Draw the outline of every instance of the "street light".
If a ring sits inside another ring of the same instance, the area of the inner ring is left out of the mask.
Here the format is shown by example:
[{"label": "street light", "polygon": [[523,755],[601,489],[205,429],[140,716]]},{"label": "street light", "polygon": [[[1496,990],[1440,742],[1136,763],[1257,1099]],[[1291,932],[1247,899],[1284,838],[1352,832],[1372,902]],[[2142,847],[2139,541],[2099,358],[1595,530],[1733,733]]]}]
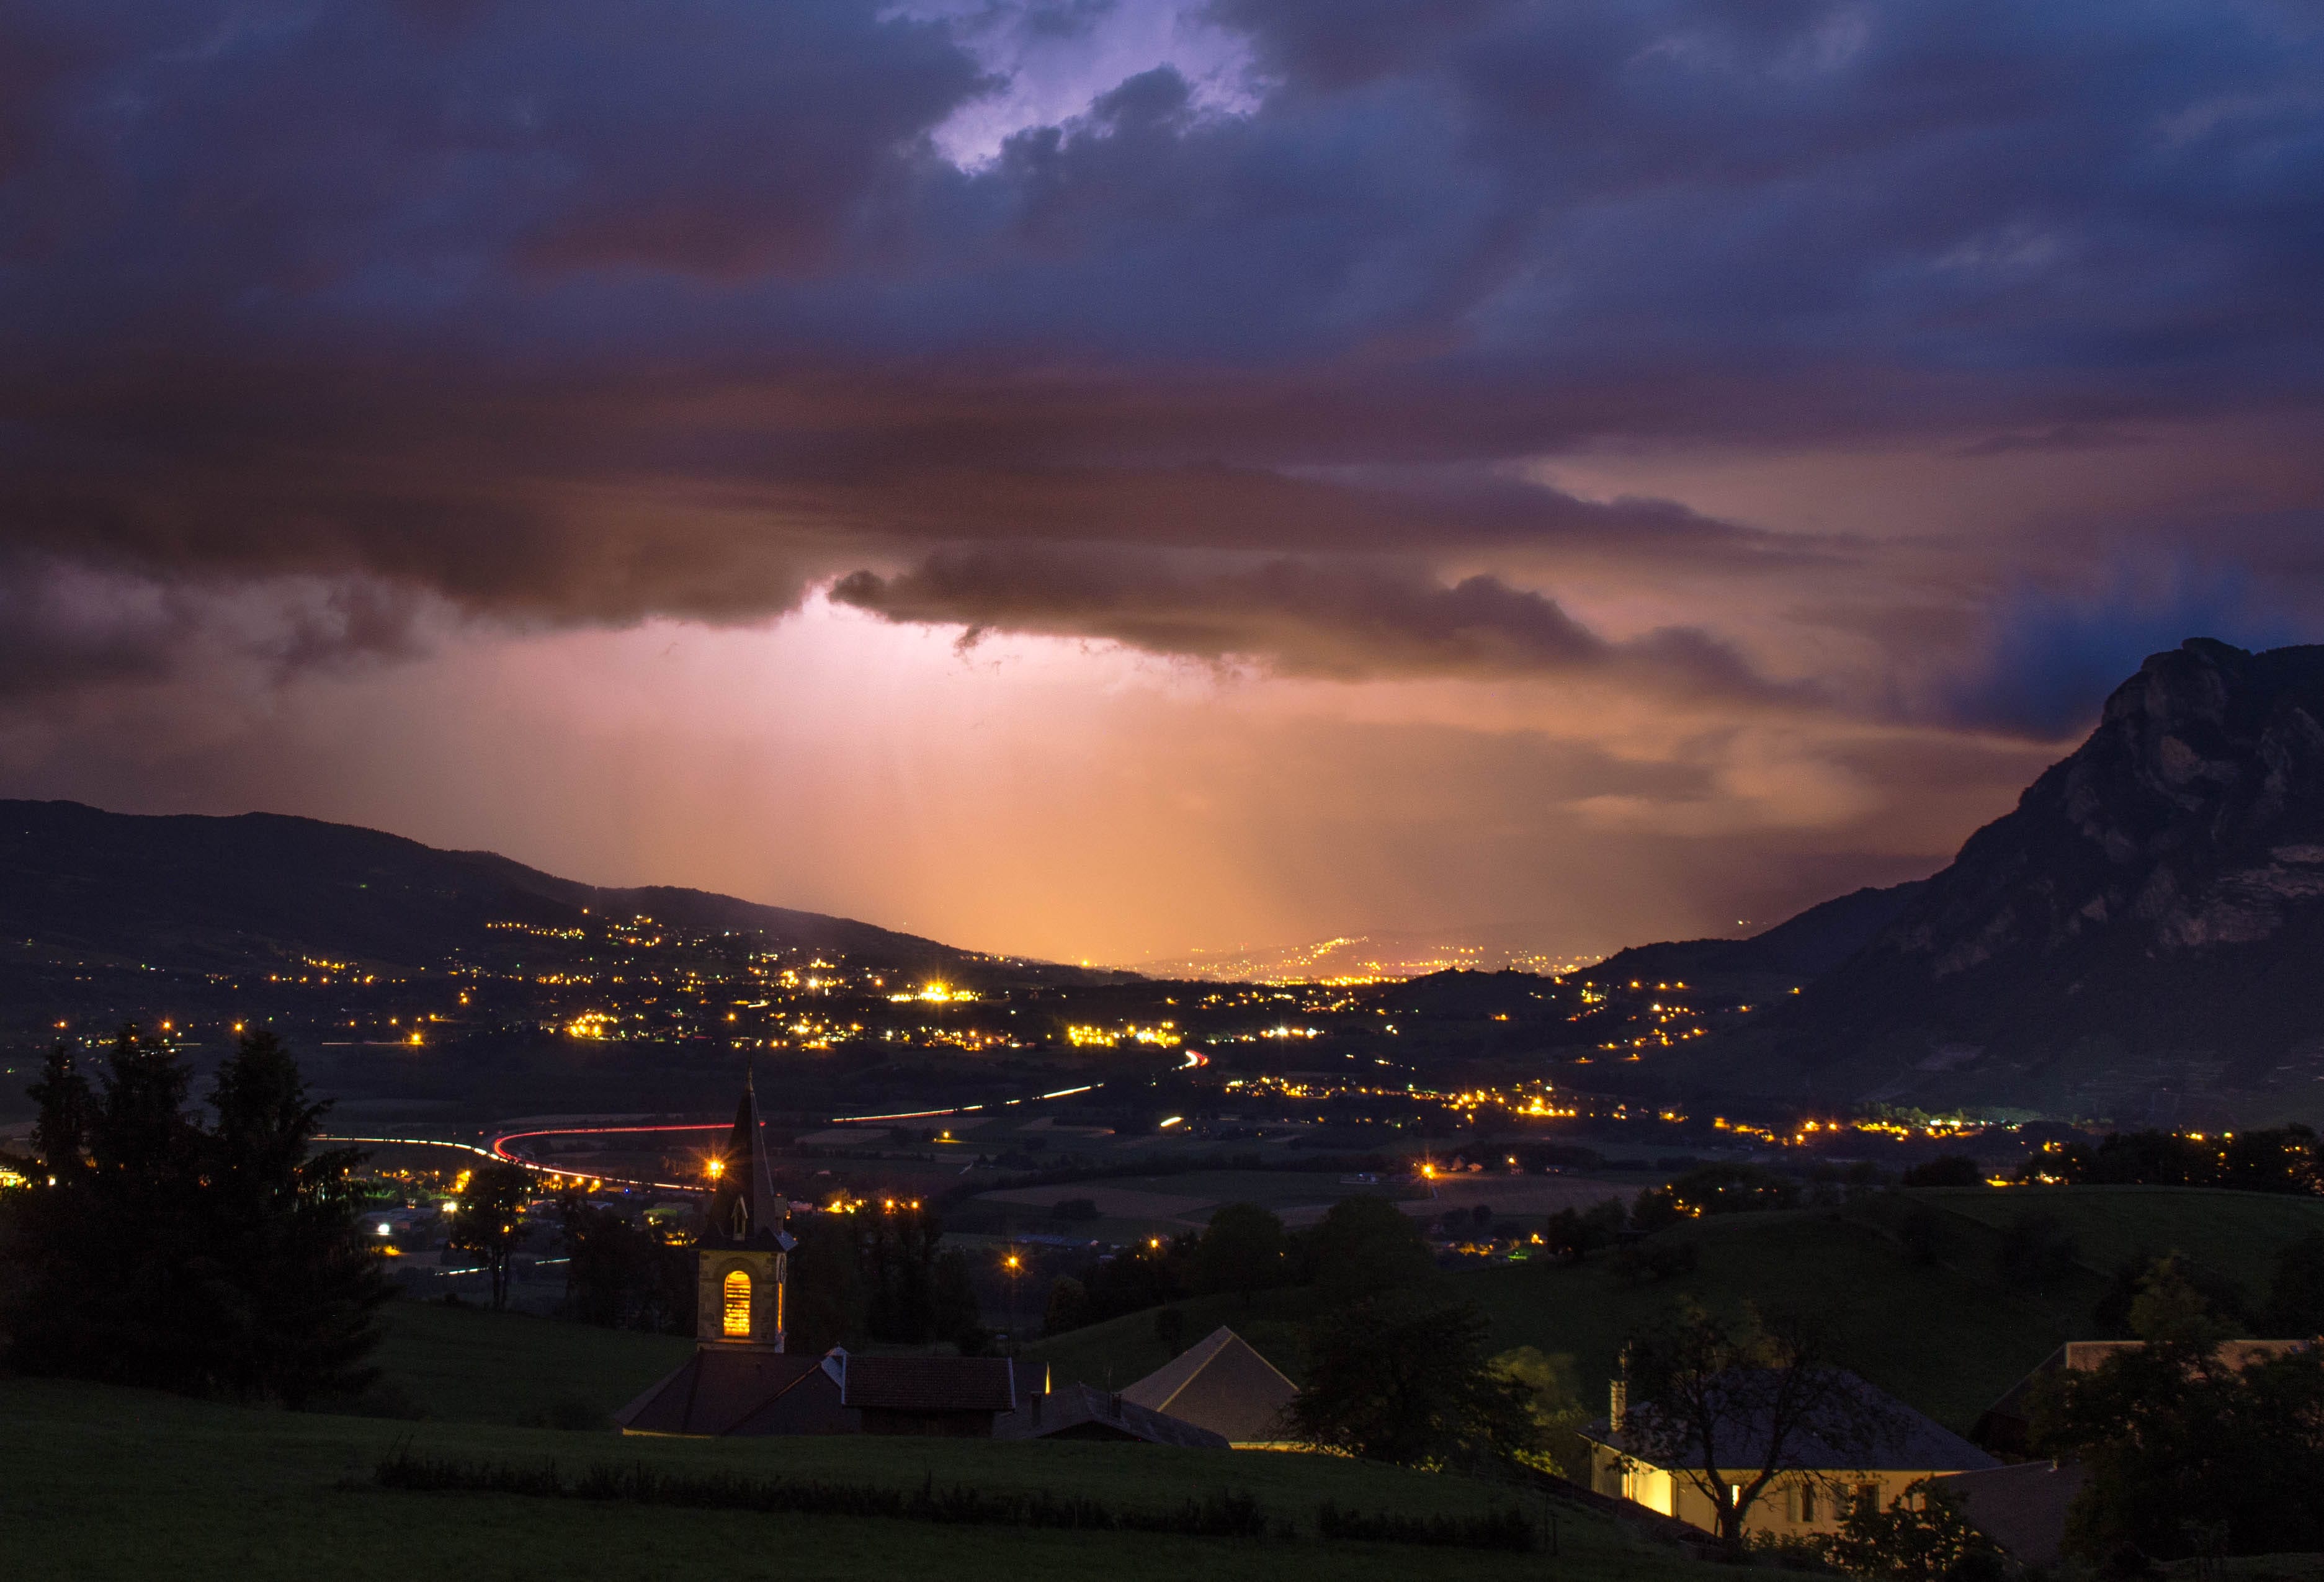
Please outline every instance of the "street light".
[{"label": "street light", "polygon": [[1019,1255],[1012,1249],[1003,1260],[1010,1293],[1010,1355],[1017,1355],[1019,1349],[1018,1288],[1018,1274],[1023,1265]]}]

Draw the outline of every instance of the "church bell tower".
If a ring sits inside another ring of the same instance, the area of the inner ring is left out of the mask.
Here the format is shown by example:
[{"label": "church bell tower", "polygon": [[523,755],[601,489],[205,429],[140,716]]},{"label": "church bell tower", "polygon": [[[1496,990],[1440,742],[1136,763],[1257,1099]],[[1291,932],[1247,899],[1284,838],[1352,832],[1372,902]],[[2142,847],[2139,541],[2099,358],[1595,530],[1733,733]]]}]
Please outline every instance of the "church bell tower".
[{"label": "church bell tower", "polygon": [[707,1210],[707,1225],[697,1253],[697,1337],[702,1347],[759,1348],[780,1352],[784,1347],[784,1287],[788,1253],[797,1244],[783,1229],[788,1204],[773,1189],[753,1078],[747,1078],[733,1128],[714,1168],[716,1182]]}]

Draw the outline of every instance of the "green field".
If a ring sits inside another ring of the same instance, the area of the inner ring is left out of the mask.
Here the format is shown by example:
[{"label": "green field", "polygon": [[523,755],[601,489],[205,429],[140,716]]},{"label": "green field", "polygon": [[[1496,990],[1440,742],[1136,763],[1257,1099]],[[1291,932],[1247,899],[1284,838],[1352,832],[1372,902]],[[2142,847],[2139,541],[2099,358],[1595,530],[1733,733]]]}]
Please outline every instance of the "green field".
[{"label": "green field", "polygon": [[684,1360],[693,1347],[688,1338],[604,1329],[524,1315],[414,1302],[393,1302],[383,1311],[383,1342],[374,1359],[398,1391],[429,1419],[533,1426],[561,1406],[582,1403],[608,1415]]},{"label": "green field", "polygon": [[2133,1257],[2152,1257],[2179,1250],[2235,1280],[2255,1299],[2264,1296],[2281,1247],[2305,1236],[2324,1233],[2324,1200],[2186,1187],[2095,1186],[2089,1187],[1933,1191],[1923,1195],[1952,1212],[1997,1228],[2029,1212],[2052,1217],[2077,1240],[2080,1262],[2098,1273],[2110,1273]]},{"label": "green field", "polygon": [[[2066,1339],[2092,1338],[2091,1312],[2107,1288],[2102,1272],[2137,1249],[2188,1248],[2261,1292],[2279,1247],[2324,1223],[2324,1203],[2255,1194],[2170,1189],[2071,1189],[1907,1193],[1947,1213],[1935,1263],[1916,1263],[1880,1222],[1907,1205],[1891,1200],[1880,1214],[1811,1209],[1723,1217],[1681,1224],[1655,1239],[1695,1246],[1696,1270],[1645,1286],[1625,1285],[1603,1254],[1578,1266],[1519,1264],[1452,1272],[1443,1276],[1445,1291],[1479,1303],[1491,1320],[1493,1349],[1526,1346],[1571,1357],[1585,1404],[1598,1408],[1626,1338],[1685,1297],[1718,1311],[1803,1311],[1827,1332],[1837,1361],[1957,1430],[1966,1431],[1987,1405]],[[1169,1355],[1142,1312],[1029,1347],[1062,1377],[1116,1387],[1160,1366]],[[1184,1301],[1188,1341],[1225,1322],[1297,1377],[1299,1324],[1313,1313],[1306,1292],[1264,1292],[1250,1309],[1231,1295]],[[2004,1225],[2030,1209],[2055,1216],[2078,1237],[2085,1265],[2041,1292],[2013,1288],[1997,1265]]]},{"label": "green field", "polygon": [[399,1388],[431,1412],[420,1422],[252,1409],[70,1382],[0,1380],[0,1574],[32,1578],[482,1578],[849,1577],[934,1574],[1009,1581],[1096,1567],[1126,1582],[1187,1577],[1273,1578],[1288,1564],[1308,1577],[1390,1579],[1438,1565],[1482,1579],[1540,1576],[1545,1566],[1591,1582],[1685,1582],[1699,1568],[1581,1509],[1559,1509],[1560,1558],[1299,1540],[1296,1543],[963,1526],[844,1517],[774,1515],[518,1497],[383,1492],[369,1481],[374,1462],[404,1442],[421,1454],[582,1467],[599,1461],[642,1461],[660,1468],[916,1486],[923,1481],[1094,1496],[1117,1508],[1160,1509],[1228,1488],[1310,1530],[1318,1502],[1418,1515],[1471,1515],[1530,1496],[1474,1480],[1304,1455],[1185,1451],[1143,1446],[862,1438],[723,1440],[638,1439],[519,1426],[570,1397],[618,1404],[655,1378],[684,1344],[512,1316],[407,1307],[392,1309],[383,1360]]}]

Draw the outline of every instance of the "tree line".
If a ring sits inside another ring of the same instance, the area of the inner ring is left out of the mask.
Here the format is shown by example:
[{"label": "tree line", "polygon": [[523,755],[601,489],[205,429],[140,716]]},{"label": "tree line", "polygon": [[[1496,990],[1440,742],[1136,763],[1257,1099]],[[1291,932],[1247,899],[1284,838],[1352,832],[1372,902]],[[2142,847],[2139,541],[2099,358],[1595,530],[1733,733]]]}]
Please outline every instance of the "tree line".
[{"label": "tree line", "polygon": [[359,1393],[377,1376],[365,1360],[378,1340],[374,1314],[391,1288],[357,1232],[359,1152],[311,1147],[327,1104],[311,1099],[293,1058],[272,1032],[244,1035],[208,1091],[208,1125],[189,1113],[192,1076],[176,1052],[125,1027],[97,1062],[58,1044],[29,1091],[39,1106],[23,1189],[0,1195],[0,1328],[9,1365],[24,1372],[302,1403],[320,1395]]}]

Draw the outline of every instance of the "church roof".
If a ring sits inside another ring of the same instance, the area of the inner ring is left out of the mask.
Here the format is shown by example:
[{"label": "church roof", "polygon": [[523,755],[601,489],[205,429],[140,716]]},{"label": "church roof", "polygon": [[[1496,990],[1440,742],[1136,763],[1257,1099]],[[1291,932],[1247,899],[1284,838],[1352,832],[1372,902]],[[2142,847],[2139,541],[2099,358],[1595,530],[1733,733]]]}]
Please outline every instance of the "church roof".
[{"label": "church roof", "polygon": [[728,1433],[820,1368],[820,1357],[757,1349],[705,1347],[613,1415],[617,1423],[632,1432],[715,1436]]},{"label": "church roof", "polygon": [[1096,1434],[1189,1448],[1228,1449],[1231,1441],[1222,1434],[1130,1402],[1122,1394],[1102,1392],[1084,1384],[1074,1383],[1050,1393],[1028,1395],[1024,1405],[998,1427],[997,1438],[1028,1439],[1065,1436],[1085,1438]]},{"label": "church roof", "polygon": [[1297,1386],[1230,1329],[1222,1326],[1164,1367],[1127,1386],[1120,1393],[1124,1402],[1178,1419],[1238,1443],[1269,1442],[1286,1438],[1289,1431],[1283,1421],[1284,1411],[1297,1393]]},{"label": "church roof", "polygon": [[1003,1357],[857,1356],[834,1352],[842,1359],[841,1382],[844,1403],[852,1408],[914,1412],[962,1411],[1010,1412],[1016,1406],[1014,1362]]},{"label": "church roof", "polygon": [[754,1078],[747,1077],[733,1124],[720,1155],[722,1169],[707,1210],[704,1244],[714,1248],[738,1246],[788,1249],[792,1244],[783,1229],[788,1204],[773,1188],[762,1120],[756,1100]]}]

